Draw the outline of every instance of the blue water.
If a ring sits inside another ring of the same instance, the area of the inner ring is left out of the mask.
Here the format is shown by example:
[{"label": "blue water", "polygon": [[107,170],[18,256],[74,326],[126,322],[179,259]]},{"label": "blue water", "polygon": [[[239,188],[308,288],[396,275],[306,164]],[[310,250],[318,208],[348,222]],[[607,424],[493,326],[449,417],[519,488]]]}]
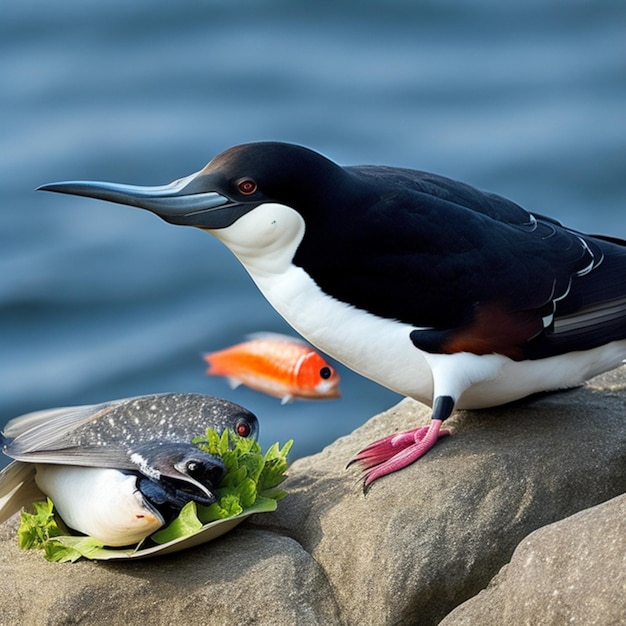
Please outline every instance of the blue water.
[{"label": "blue water", "polygon": [[294,457],[312,453],[397,401],[398,396],[341,368],[343,398],[337,402],[281,404],[245,388],[231,391],[224,380],[205,377],[201,354],[239,341],[247,333],[263,330],[285,332],[289,328],[260,296],[240,265],[216,240],[201,231],[170,226],[146,212],[84,199],[33,192],[36,185],[57,180],[94,179],[157,185],[196,171],[222,149],[246,141],[272,139],[305,144],[344,164],[390,164],[433,171],[506,195],[529,209],[552,215],[579,229],[625,236],[626,154],[626,2],[616,1],[474,0],[311,3],[257,1],[169,2],[108,0],[100,3],[11,0],[4,3],[0,20],[0,187],[0,424],[26,411],[164,391],[194,391],[223,396],[246,405],[260,417],[263,444],[295,438]]}]

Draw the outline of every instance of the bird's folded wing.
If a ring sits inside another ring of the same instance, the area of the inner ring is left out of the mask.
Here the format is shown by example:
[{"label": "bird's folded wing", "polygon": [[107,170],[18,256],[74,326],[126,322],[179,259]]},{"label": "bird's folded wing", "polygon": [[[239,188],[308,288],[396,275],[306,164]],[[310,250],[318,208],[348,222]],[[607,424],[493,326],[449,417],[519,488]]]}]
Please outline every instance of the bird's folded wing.
[{"label": "bird's folded wing", "polygon": [[524,352],[525,358],[534,359],[543,358],[562,353],[589,349],[623,339],[626,332],[626,296],[618,298],[596,302],[573,313],[567,315],[555,316],[553,325],[537,338],[530,341],[524,346]]},{"label": "bird's folded wing", "polygon": [[6,426],[3,432],[6,439],[10,440],[5,449],[6,454],[14,458],[22,457],[34,451],[55,450],[72,446],[71,433],[78,427],[90,421],[97,419],[120,404],[129,399],[107,402],[99,404],[50,409],[30,413],[13,419]]},{"label": "bird's folded wing", "polygon": [[107,445],[103,446],[75,446],[52,449],[36,449],[25,451],[9,449],[7,452],[12,458],[29,464],[40,463],[71,465],[90,467],[110,468],[124,470],[138,470],[137,465],[131,461],[131,455],[126,448],[115,445]]},{"label": "bird's folded wing", "polygon": [[57,415],[65,414],[70,411],[80,410],[88,407],[61,407],[59,408],[41,410],[25,414],[10,420],[3,429],[3,433],[8,439],[13,439],[19,436],[28,430],[46,422],[54,420]]}]

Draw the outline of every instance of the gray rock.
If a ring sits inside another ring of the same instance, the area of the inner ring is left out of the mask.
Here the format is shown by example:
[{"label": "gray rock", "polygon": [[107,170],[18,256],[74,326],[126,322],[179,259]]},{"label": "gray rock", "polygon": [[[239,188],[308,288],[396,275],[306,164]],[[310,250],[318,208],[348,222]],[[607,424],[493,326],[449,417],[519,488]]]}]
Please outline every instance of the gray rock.
[{"label": "gray rock", "polygon": [[288,487],[290,494],[276,514],[257,518],[259,524],[273,525],[273,529],[290,535],[315,557],[328,576],[347,624],[436,624],[460,602],[478,593],[510,558],[516,545],[533,530],[626,492],[626,422],[624,418],[626,369],[622,369],[618,378],[615,374],[594,382],[604,390],[600,394],[592,386],[486,411],[461,412],[449,421],[455,435],[442,441],[420,461],[400,472],[377,481],[364,499],[355,478],[347,478],[343,465],[364,445],[377,438],[428,420],[430,411],[407,399],[317,455],[294,463]]},{"label": "gray rock", "polygon": [[525,539],[515,551],[512,559],[493,580],[487,589],[457,608],[442,621],[441,626],[474,626],[478,624],[501,624],[537,626],[549,626],[563,624],[583,624],[587,626],[618,626],[626,624],[626,494],[538,530]]},{"label": "gray rock", "polygon": [[[179,555],[132,562],[56,564],[46,563],[38,552],[19,552],[10,523],[0,527],[0,592],[3,598],[0,624],[181,623],[190,621],[221,624],[437,624],[458,605],[479,593],[508,561],[517,545],[534,530],[610,499],[626,491],[626,422],[623,417],[626,398],[626,368],[622,368],[584,388],[485,411],[461,412],[449,421],[455,435],[442,441],[418,463],[376,482],[364,498],[356,469],[345,470],[345,464],[361,447],[382,436],[428,422],[430,410],[408,399],[315,455],[293,463],[285,487],[290,493],[275,513],[255,516],[221,539]],[[341,403],[327,404],[340,420]]]},{"label": "gray rock", "polygon": [[339,623],[340,619],[331,588],[319,565],[292,539],[259,529],[237,529],[203,549],[186,551],[167,557],[136,561],[97,562],[79,561],[73,564],[46,563],[38,551],[19,551],[15,538],[17,516],[0,528],[0,592],[3,598],[0,613],[0,625],[45,624],[49,626],[72,624],[142,625],[181,624],[229,624],[246,626],[250,624],[310,625]]}]

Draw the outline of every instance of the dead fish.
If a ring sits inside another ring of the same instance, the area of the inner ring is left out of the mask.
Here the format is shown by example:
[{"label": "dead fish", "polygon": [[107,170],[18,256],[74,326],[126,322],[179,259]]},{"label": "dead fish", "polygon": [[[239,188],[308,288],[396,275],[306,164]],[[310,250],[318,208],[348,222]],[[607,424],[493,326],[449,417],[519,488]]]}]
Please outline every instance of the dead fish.
[{"label": "dead fish", "polygon": [[221,433],[226,427],[243,437],[257,437],[258,419],[241,406],[219,398],[197,394],[171,393],[135,397],[92,405],[45,410],[27,414],[11,420],[0,435],[0,448],[14,461],[0,472],[0,522],[34,501],[50,497],[61,519],[71,528],[95,538],[109,546],[131,545],[150,535],[175,515],[190,500],[206,505],[216,501],[215,491],[226,472],[224,463],[220,457],[203,452],[190,442],[210,427]]}]

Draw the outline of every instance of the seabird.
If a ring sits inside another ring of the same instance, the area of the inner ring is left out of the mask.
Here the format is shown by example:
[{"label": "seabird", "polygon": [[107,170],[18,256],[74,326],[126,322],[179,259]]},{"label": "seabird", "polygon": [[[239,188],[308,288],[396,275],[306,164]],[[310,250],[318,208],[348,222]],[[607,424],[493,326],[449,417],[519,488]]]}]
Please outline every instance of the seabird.
[{"label": "seabird", "polygon": [[626,357],[626,242],[618,238],[579,233],[546,216],[529,212],[505,198],[435,174],[388,166],[342,166],[305,147],[280,142],[260,142],[236,146],[216,156],[202,170],[163,186],[148,187],[102,182],[64,182],[45,185],[39,189],[95,198],[146,209],[171,223],[198,227],[213,234],[235,254],[269,302],[309,342],[355,371],[395,391],[432,406],[432,424],[386,438],[365,448],[355,459],[366,469],[365,488],[374,480],[410,464],[427,452],[446,431],[440,428],[455,408],[482,408],[506,403],[538,392],[576,386],[593,376],[621,365]]}]

